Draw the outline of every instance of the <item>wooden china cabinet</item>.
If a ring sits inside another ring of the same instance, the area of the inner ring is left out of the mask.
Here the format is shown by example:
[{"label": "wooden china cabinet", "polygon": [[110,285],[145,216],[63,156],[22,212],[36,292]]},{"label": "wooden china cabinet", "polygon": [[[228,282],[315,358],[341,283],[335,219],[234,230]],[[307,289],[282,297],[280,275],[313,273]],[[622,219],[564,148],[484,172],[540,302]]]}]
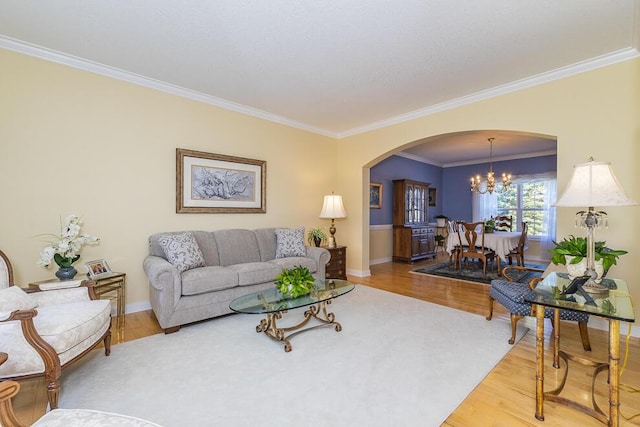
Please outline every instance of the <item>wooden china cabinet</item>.
[{"label": "wooden china cabinet", "polygon": [[435,237],[435,226],[428,226],[428,195],[429,183],[405,179],[393,181],[393,261],[410,262],[420,259],[436,256]]}]

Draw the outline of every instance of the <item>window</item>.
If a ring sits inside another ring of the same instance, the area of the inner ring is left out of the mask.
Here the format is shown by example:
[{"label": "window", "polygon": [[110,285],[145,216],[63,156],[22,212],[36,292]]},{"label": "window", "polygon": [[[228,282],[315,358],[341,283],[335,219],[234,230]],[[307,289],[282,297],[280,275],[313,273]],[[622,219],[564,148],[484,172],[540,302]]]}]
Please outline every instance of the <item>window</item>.
[{"label": "window", "polygon": [[507,192],[497,195],[497,209],[493,215],[509,215],[513,216],[514,231],[521,231],[521,222],[525,221],[529,223],[529,236],[534,237],[545,237],[552,234],[549,230],[550,223],[549,218],[550,214],[555,216],[555,209],[548,209],[553,201],[549,201],[547,196],[551,193],[555,194],[555,190],[550,191],[549,186],[553,185],[555,188],[555,180],[549,180],[542,179],[538,180],[517,180],[521,182],[515,182]]},{"label": "window", "polygon": [[522,175],[514,178],[511,188],[503,194],[487,194],[481,195],[474,193],[473,198],[473,221],[480,221],[498,215],[509,215],[513,217],[514,231],[521,231],[521,222],[525,221],[529,223],[528,237],[541,240],[543,249],[552,246],[552,240],[555,240],[556,212],[553,206],[556,200],[556,176],[555,172],[535,175]]}]

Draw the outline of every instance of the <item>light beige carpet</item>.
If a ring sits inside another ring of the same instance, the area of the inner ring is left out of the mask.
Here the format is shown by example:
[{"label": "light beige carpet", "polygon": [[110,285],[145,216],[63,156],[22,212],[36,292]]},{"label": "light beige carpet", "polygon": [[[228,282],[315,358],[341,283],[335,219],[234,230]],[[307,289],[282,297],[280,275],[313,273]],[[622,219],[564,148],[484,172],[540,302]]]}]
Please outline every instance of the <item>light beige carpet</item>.
[{"label": "light beige carpet", "polygon": [[[182,328],[177,334],[161,334],[114,346],[110,358],[97,350],[63,373],[60,406],[66,408],[89,408],[132,415],[171,426],[438,426],[512,347],[507,342],[510,332],[509,324],[502,321],[486,321],[483,317],[363,286],[357,286],[353,292],[337,299],[330,307],[343,327],[341,333],[325,327],[292,338],[292,352],[285,353],[282,346],[254,330],[260,316],[237,314]],[[303,310],[293,310],[284,319],[299,320]],[[521,328],[518,335],[519,340],[527,329]]]}]

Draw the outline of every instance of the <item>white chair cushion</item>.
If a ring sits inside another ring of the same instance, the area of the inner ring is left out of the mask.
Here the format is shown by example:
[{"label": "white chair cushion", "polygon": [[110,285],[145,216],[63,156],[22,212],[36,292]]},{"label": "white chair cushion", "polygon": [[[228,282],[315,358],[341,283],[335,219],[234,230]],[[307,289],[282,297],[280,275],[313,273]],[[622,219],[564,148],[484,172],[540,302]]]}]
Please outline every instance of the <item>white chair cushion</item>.
[{"label": "white chair cushion", "polygon": [[160,427],[158,424],[135,417],[99,411],[80,409],[56,409],[49,412],[32,425],[34,427]]},{"label": "white chair cushion", "polygon": [[35,308],[37,306],[37,302],[33,299],[18,286],[11,286],[0,289],[0,319],[6,319],[10,313],[16,310],[27,310]]},{"label": "white chair cushion", "polygon": [[[43,306],[38,308],[38,315],[34,317],[34,325],[39,334],[54,348],[60,359],[62,365],[69,361],[92,345],[106,332],[110,325],[111,304],[109,300],[90,300],[50,306]],[[0,377],[6,377],[42,373],[44,369],[44,364],[38,354],[24,338],[19,321],[0,323],[0,343],[11,343],[2,349],[9,355],[8,361],[0,366]]]}]

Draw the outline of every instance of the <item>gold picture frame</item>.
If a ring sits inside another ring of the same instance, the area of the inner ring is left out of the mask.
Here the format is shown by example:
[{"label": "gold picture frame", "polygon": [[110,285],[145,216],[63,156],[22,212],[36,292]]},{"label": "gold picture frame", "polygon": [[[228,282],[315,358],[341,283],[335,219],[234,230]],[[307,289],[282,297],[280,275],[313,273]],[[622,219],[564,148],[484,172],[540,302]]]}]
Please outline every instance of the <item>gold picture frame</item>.
[{"label": "gold picture frame", "polygon": [[383,187],[381,183],[370,182],[370,187],[369,197],[370,201],[370,208],[380,209],[382,206],[382,189]]},{"label": "gold picture frame", "polygon": [[266,213],[266,161],[217,154],[178,148],[176,152],[176,213]]},{"label": "gold picture frame", "polygon": [[437,204],[437,189],[435,188],[429,188],[428,191],[428,205],[431,207],[435,207]]}]

